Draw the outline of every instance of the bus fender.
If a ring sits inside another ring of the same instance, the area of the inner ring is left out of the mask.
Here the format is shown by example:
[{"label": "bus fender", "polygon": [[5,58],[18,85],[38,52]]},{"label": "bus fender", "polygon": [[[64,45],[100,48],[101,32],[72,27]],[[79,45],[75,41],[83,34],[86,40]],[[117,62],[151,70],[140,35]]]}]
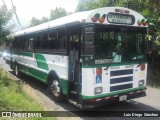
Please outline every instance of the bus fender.
[{"label": "bus fender", "polygon": [[47,80],[47,84],[49,84],[49,79],[50,81],[52,77],[53,78],[60,80],[58,74],[55,72],[57,71],[51,70],[48,75]]}]

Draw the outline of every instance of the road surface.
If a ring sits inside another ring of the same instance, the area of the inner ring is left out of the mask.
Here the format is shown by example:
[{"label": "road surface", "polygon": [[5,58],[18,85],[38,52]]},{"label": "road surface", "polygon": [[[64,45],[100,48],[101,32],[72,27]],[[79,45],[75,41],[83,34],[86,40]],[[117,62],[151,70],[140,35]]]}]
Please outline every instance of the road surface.
[{"label": "road surface", "polygon": [[[138,111],[160,111],[160,89],[153,88],[149,87],[147,87],[147,96],[145,97],[140,98],[131,100],[128,101],[115,104],[107,105],[93,109],[90,111],[133,111],[131,112]],[[78,111],[80,110],[76,107],[68,103],[57,103],[48,96],[46,91],[47,87],[46,85],[32,78],[27,76],[23,76],[21,79],[25,85],[25,91],[31,96],[44,106],[45,110],[48,111]],[[5,62],[1,57],[0,60],[0,67],[9,72],[9,73],[14,75],[14,72],[10,69],[9,65],[5,64]],[[81,116],[78,114],[74,115],[77,116],[76,119],[87,119],[85,120],[92,119],[98,119],[95,117],[87,117],[88,114],[84,112],[82,116]],[[135,117],[129,118],[131,117],[122,117],[124,118],[119,117],[118,119],[122,120],[123,119],[136,119]],[[114,119],[110,117],[109,118],[105,117],[101,117],[101,118],[106,119],[112,119],[110,120]],[[141,118],[146,120],[146,119],[150,120],[151,119],[150,117]],[[158,119],[156,120],[160,119],[156,117],[157,118],[151,118],[153,119]],[[93,114],[97,114],[94,112],[93,112]],[[86,117],[82,117],[83,116],[85,116],[86,116]]]}]

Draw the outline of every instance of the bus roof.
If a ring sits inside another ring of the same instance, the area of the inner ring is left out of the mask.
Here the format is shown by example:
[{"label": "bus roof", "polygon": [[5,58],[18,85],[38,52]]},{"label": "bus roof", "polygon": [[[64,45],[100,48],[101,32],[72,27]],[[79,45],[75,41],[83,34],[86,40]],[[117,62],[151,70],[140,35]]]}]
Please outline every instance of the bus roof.
[{"label": "bus roof", "polygon": [[65,25],[69,23],[75,22],[84,23],[93,23],[111,25],[109,24],[120,25],[134,26],[143,27],[147,27],[147,22],[142,15],[130,9],[122,7],[105,7],[101,8],[88,11],[81,12],[75,13],[72,14],[61,18],[59,18],[55,20],[50,21],[46,23],[42,24],[29,28],[25,29],[21,31],[16,32],[14,35],[15,36],[17,36],[31,33],[48,29]]}]

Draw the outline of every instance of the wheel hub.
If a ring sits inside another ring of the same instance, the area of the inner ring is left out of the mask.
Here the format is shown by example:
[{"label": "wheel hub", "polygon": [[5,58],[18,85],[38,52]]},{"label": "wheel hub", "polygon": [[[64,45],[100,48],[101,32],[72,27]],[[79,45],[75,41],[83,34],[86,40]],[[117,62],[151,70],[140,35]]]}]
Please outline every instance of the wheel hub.
[{"label": "wheel hub", "polygon": [[51,87],[52,91],[52,92],[56,97],[60,95],[60,86],[58,81],[56,80],[54,80]]}]

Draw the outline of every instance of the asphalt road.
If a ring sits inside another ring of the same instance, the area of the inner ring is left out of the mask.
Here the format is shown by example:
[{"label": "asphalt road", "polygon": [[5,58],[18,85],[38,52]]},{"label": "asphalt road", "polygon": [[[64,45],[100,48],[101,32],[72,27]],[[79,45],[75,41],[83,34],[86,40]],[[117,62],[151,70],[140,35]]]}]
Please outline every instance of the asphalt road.
[{"label": "asphalt road", "polygon": [[[72,112],[73,111],[79,111],[79,109],[69,103],[57,103],[48,96],[46,91],[47,87],[46,85],[32,78],[27,76],[23,76],[21,79],[25,85],[26,86],[25,88],[28,93],[42,104],[47,111],[69,111],[74,115],[79,117],[75,117],[74,119],[87,119],[85,120],[94,119],[98,119],[95,117],[87,117],[87,111],[86,113],[84,112],[80,114]],[[136,111],[160,111],[160,89],[153,88],[149,87],[147,87],[147,96],[145,97],[135,99],[124,102],[116,103],[117,104],[106,105],[93,109],[89,110],[90,112],[94,111],[93,114],[96,114],[95,110],[96,111],[132,111],[133,113]],[[14,75],[14,72],[10,69],[9,65],[5,64],[5,62],[1,57],[0,60],[0,67],[7,71],[11,74]],[[120,120],[129,119],[138,119],[135,117],[116,117],[116,119]],[[147,120],[153,119],[160,119],[160,118],[154,117],[155,118],[149,117],[144,117],[139,119]],[[105,112],[103,116],[103,113],[101,119],[104,119],[111,120],[115,118],[111,117],[105,117]]]}]

